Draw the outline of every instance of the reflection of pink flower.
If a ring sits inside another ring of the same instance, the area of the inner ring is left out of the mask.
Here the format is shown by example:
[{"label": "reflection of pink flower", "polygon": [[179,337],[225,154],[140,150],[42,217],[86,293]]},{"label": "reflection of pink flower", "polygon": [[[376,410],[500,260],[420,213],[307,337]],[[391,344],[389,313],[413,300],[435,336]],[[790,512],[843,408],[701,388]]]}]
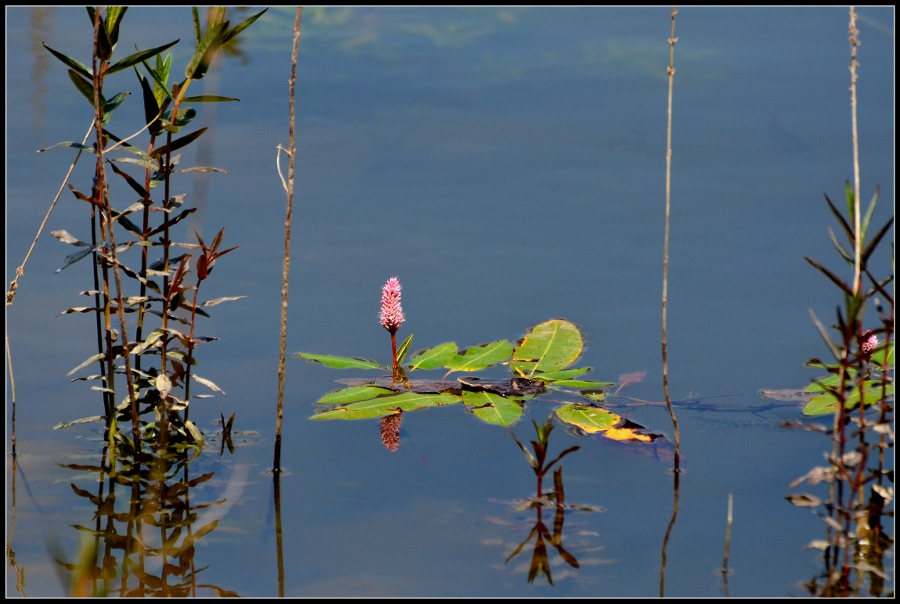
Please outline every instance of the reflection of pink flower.
[{"label": "reflection of pink flower", "polygon": [[381,325],[392,334],[396,333],[400,326],[405,321],[401,305],[401,286],[397,277],[391,277],[386,283],[383,288],[381,305],[381,309],[379,317]]},{"label": "reflection of pink flower", "polygon": [[863,356],[867,358],[871,357],[871,356],[878,344],[878,338],[871,330],[867,330],[860,339],[860,351]]},{"label": "reflection of pink flower", "polygon": [[397,413],[385,416],[380,419],[381,436],[383,444],[388,450],[393,452],[397,451],[400,445],[400,434],[399,432],[402,420],[402,413]]}]

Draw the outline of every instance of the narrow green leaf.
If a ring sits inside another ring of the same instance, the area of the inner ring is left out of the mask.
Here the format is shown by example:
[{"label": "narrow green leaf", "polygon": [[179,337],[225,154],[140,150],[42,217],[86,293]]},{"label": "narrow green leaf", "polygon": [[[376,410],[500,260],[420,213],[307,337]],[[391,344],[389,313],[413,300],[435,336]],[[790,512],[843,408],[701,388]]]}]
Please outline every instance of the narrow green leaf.
[{"label": "narrow green leaf", "polygon": [[851,244],[853,247],[854,237],[853,230],[844,217],[832,202],[826,193],[825,198],[828,205],[834,215],[843,229]]},{"label": "narrow green leaf", "polygon": [[102,119],[102,124],[106,125],[110,120],[114,112],[118,107],[131,93],[126,91],[118,94],[108,101],[104,101],[103,108],[104,113]]},{"label": "narrow green leaf", "polygon": [[182,101],[183,104],[197,103],[222,102],[239,101],[240,99],[232,97],[228,97],[216,95],[199,95],[195,96],[185,97]]},{"label": "narrow green leaf", "polygon": [[329,367],[338,368],[378,369],[381,368],[379,364],[373,360],[339,356],[327,355],[321,355],[306,353],[297,353],[295,356],[303,358],[315,362],[323,364]]},{"label": "narrow green leaf", "polygon": [[152,136],[157,136],[161,130],[159,123],[159,119],[161,114],[157,99],[149,82],[135,67],[135,71],[142,89],[142,97],[145,117],[145,121]]},{"label": "narrow green leaf", "polygon": [[892,216],[866,246],[862,253],[862,260],[864,265],[867,263],[869,258],[881,240],[888,231],[893,223],[893,218]]},{"label": "narrow green leaf", "polygon": [[[116,174],[122,177],[131,188],[137,193],[140,198],[145,199],[149,197],[149,193],[145,190],[143,186],[126,173],[116,167],[114,163],[110,163],[110,166]],[[141,231],[137,231],[138,235]]]},{"label": "narrow green leaf", "polygon": [[58,273],[91,254],[95,250],[92,248],[87,248],[74,253],[66,257],[62,266],[54,272]]},{"label": "narrow green leaf", "polygon": [[853,295],[852,288],[832,272],[821,264],[806,255],[804,258],[812,265],[818,269],[824,274],[846,293],[849,295]]},{"label": "narrow green leaf", "polygon": [[137,52],[117,62],[109,67],[106,72],[107,75],[120,71],[150,58],[161,53],[179,42],[179,39],[169,43],[149,50]]},{"label": "narrow green leaf", "polygon": [[89,81],[93,81],[93,77],[92,70],[81,63],[53,49],[45,44],[42,45],[52,54],[66,65],[81,75]]},{"label": "narrow green leaf", "polygon": [[227,43],[263,15],[268,9],[268,7],[260,12],[240,22],[233,28],[227,31],[223,36],[223,44]]},{"label": "narrow green leaf", "polygon": [[495,364],[504,362],[508,360],[513,349],[512,344],[507,340],[499,340],[483,346],[473,346],[467,349],[462,355],[458,355],[443,366],[452,371],[478,371]]},{"label": "narrow green leaf", "polygon": [[128,7],[124,6],[111,6],[107,8],[107,24],[109,39],[113,48],[117,45],[120,28],[120,25]]},{"label": "narrow green leaf", "polygon": [[818,319],[813,310],[809,308],[809,312],[814,323],[821,336],[835,359],[839,361],[841,357],[841,354],[838,348],[829,335],[826,329]]},{"label": "narrow green leaf", "polygon": [[[197,208],[190,208],[183,211],[175,217],[170,218],[168,223],[170,228],[197,210]],[[157,234],[164,231],[165,229],[164,225],[160,225],[160,226],[151,230],[147,233],[147,237]]]},{"label": "narrow green leaf", "polygon": [[[74,84],[76,88],[88,101],[93,106],[95,101],[93,84],[87,80],[75,70],[69,69],[67,72],[71,80]],[[100,95],[100,100],[103,105],[106,102],[102,95]]]},{"label": "narrow green leaf", "polygon": [[190,79],[197,80],[202,79],[208,69],[213,57],[222,43],[222,37],[228,22],[220,23],[214,25],[210,23],[205,34],[198,44],[194,55],[185,70],[185,76]]},{"label": "narrow green leaf", "polygon": [[831,241],[836,248],[840,255],[848,262],[852,264],[854,261],[853,257],[850,253],[845,250],[836,237],[830,226],[828,230]]},{"label": "narrow green leaf", "polygon": [[413,338],[413,334],[411,334],[401,344],[397,351],[397,360],[398,366],[402,364],[405,357],[411,345]]},{"label": "narrow green leaf", "polygon": [[[97,34],[98,50],[97,54],[100,61],[109,61],[112,55],[113,49],[113,45],[109,37],[109,32],[106,20],[101,16]],[[92,25],[94,25],[95,16],[91,14]]]},{"label": "narrow green leaf", "polygon": [[848,217],[852,218],[855,214],[854,210],[856,201],[854,191],[849,180],[845,180],[845,193],[847,201],[848,207]]},{"label": "narrow green leaf", "polygon": [[62,142],[52,145],[49,147],[37,150],[39,153],[47,151],[55,147],[71,147],[79,150],[80,151],[87,151],[93,153],[94,151],[93,147],[76,142],[72,141],[65,141],[67,142]]},{"label": "narrow green leaf", "polygon": [[539,372],[550,372],[563,369],[575,361],[581,354],[583,347],[582,337],[578,329],[574,324],[562,319],[555,319],[540,324],[532,329],[515,350],[510,365],[512,369],[525,376],[532,377]]},{"label": "narrow green leaf", "polygon": [[557,380],[551,383],[552,386],[558,386],[581,389],[598,389],[613,386],[616,384],[609,382],[603,382],[591,380],[581,380],[567,379],[565,380]]},{"label": "narrow green leaf", "polygon": [[372,386],[353,386],[335,391],[325,395],[316,402],[319,404],[344,404],[373,399],[384,396],[389,396],[395,394],[393,390]]},{"label": "narrow green leaf", "polygon": [[520,401],[514,398],[506,398],[496,394],[482,391],[474,392],[465,390],[462,394],[463,403],[469,407],[475,407],[471,410],[478,418],[487,423],[502,426],[509,426],[513,424],[522,416],[523,410]]},{"label": "narrow green leaf", "polygon": [[448,342],[423,351],[417,352],[410,361],[408,366],[410,370],[422,369],[423,370],[432,369],[443,366],[457,356],[458,351],[456,343],[452,342]]},{"label": "narrow green leaf", "polygon": [[557,380],[569,379],[584,374],[592,369],[588,367],[576,368],[559,371],[542,373],[537,373],[533,375],[533,379],[547,382],[551,382]]},{"label": "narrow green leaf", "polygon": [[353,403],[311,416],[309,419],[316,420],[347,419],[367,419],[381,417],[401,411],[406,412],[429,407],[443,406],[460,402],[461,398],[450,393],[432,394],[420,394],[411,392],[410,392]]},{"label": "narrow green leaf", "polygon": [[877,187],[870,204],[861,220],[861,233],[860,237],[863,242],[865,242],[870,222],[877,203],[880,191],[880,187]]},{"label": "narrow green leaf", "polygon": [[168,152],[177,150],[189,144],[203,134],[207,129],[207,127],[203,127],[196,131],[173,141],[169,144],[158,148],[150,153],[150,157],[155,159],[160,158],[167,154]]}]

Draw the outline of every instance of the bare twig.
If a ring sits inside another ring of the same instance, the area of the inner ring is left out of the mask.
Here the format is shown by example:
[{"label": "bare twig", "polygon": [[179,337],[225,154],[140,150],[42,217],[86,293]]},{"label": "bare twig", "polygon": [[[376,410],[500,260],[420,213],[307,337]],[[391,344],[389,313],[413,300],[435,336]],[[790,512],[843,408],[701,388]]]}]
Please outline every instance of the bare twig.
[{"label": "bare twig", "polygon": [[287,201],[285,228],[282,295],[282,304],[278,374],[278,389],[275,444],[273,470],[277,474],[281,471],[280,460],[281,449],[285,372],[285,355],[286,345],[289,271],[290,267],[290,242],[292,215],[294,173],[296,149],[295,140],[295,90],[297,55],[298,53],[302,7],[298,7],[295,20],[290,83],[290,95],[289,152],[289,161],[288,176],[286,185]]},{"label": "bare twig", "polygon": [[856,69],[859,65],[857,58],[858,37],[859,31],[856,27],[856,21],[857,17],[854,6],[850,7],[849,37],[851,52],[850,70],[851,74],[851,84],[850,88],[851,96],[852,132],[854,167],[854,217],[855,248],[853,294],[859,294],[861,286],[861,270],[862,243],[861,231],[859,150],[858,141],[856,83],[858,78]]},{"label": "bare twig", "polygon": [[674,429],[675,455],[675,471],[678,472],[680,447],[680,435],[676,417],[671,402],[668,387],[667,356],[667,294],[669,235],[670,221],[671,179],[672,139],[672,114],[674,75],[674,46],[677,40],[675,36],[675,20],[678,10],[673,6],[671,14],[671,34],[668,41],[670,45],[670,61],[668,69],[668,114],[666,168],[666,200],[663,266],[662,315],[662,340],[663,380],[665,398]]}]

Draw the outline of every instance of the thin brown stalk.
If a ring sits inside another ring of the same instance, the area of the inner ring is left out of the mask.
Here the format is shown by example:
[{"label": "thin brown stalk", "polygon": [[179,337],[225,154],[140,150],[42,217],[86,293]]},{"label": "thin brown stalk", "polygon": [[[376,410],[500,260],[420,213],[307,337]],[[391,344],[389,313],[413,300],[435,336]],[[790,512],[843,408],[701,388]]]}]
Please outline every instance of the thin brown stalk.
[{"label": "thin brown stalk", "polygon": [[[97,191],[103,205],[109,240],[109,256],[112,264],[117,293],[117,310],[127,385],[131,405],[132,425],[135,451],[140,447],[140,436],[137,403],[132,376],[123,297],[122,292],[121,273],[117,257],[116,244],[106,178],[104,159],[104,136],[100,98],[103,79],[103,75],[97,64],[99,44],[99,29],[102,25],[101,16],[101,7],[96,7],[95,14],[94,46],[92,64],[94,79],[94,104],[95,110],[94,121],[97,137]],[[109,354],[112,358],[113,350],[109,349]],[[111,388],[111,384],[107,382],[106,387]]]},{"label": "thin brown stalk", "polygon": [[678,472],[680,445],[680,435],[677,420],[671,403],[668,386],[667,355],[667,287],[668,277],[671,185],[672,131],[672,115],[674,76],[675,72],[674,63],[674,46],[677,41],[675,34],[675,21],[678,9],[673,6],[671,14],[671,33],[668,42],[670,46],[670,61],[668,69],[668,111],[666,167],[666,200],[663,268],[662,311],[662,341],[663,382],[665,398],[668,410],[674,429],[675,453],[675,471]]},{"label": "thin brown stalk", "polygon": [[276,474],[281,471],[280,460],[281,450],[285,371],[285,359],[287,326],[288,292],[290,261],[290,242],[292,215],[295,156],[295,92],[296,68],[299,42],[302,7],[298,7],[295,19],[291,72],[289,87],[289,105],[290,109],[289,124],[289,159],[288,178],[285,186],[287,194],[284,247],[281,323],[280,330],[280,343],[278,373],[278,388],[275,444],[273,470]]},{"label": "thin brown stalk", "polygon": [[851,80],[850,90],[851,94],[852,131],[854,166],[854,216],[855,250],[853,292],[859,294],[861,287],[861,273],[862,241],[861,233],[860,190],[859,150],[858,141],[857,112],[857,99],[856,84],[858,77],[856,69],[859,65],[857,58],[858,37],[859,31],[856,27],[856,21],[857,17],[854,6],[850,6],[849,39],[851,50],[851,60],[850,64]]}]

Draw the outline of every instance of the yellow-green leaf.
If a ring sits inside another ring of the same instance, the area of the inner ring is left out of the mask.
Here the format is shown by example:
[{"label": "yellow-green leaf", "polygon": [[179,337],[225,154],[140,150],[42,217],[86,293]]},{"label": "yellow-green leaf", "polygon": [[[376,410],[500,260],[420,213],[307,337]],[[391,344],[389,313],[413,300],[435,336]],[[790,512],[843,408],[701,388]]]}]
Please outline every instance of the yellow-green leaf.
[{"label": "yellow-green leaf", "polygon": [[520,345],[515,349],[510,365],[513,370],[528,377],[532,377],[539,372],[552,372],[564,369],[574,362],[581,354],[583,347],[583,341],[579,330],[574,324],[562,319],[554,319],[540,324],[527,334]]},{"label": "yellow-green leaf", "polygon": [[557,408],[555,412],[558,418],[565,423],[573,425],[591,434],[608,430],[616,425],[621,419],[621,417],[600,407],[577,404],[566,404]]}]

